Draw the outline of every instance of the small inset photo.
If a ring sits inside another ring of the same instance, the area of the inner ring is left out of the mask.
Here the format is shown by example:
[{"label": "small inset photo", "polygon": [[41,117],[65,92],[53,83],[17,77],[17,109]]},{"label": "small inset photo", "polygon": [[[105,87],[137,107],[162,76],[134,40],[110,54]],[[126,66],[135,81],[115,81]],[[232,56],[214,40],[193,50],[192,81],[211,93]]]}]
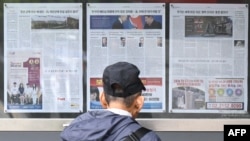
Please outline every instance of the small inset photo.
[{"label": "small inset photo", "polygon": [[243,40],[234,40],[234,46],[237,47],[244,47],[245,45],[245,41]]},{"label": "small inset photo", "polygon": [[101,101],[99,99],[99,95],[100,93],[98,87],[94,86],[90,86],[90,101]]},{"label": "small inset photo", "polygon": [[162,47],[162,37],[157,37],[157,47]]},{"label": "small inset photo", "polygon": [[107,37],[102,37],[102,47],[107,47]]},{"label": "small inset photo", "polygon": [[140,37],[139,40],[139,47],[143,47],[144,45],[144,37]]},{"label": "small inset photo", "polygon": [[120,42],[121,47],[125,47],[126,45],[126,38],[124,37],[120,37],[121,44]]}]

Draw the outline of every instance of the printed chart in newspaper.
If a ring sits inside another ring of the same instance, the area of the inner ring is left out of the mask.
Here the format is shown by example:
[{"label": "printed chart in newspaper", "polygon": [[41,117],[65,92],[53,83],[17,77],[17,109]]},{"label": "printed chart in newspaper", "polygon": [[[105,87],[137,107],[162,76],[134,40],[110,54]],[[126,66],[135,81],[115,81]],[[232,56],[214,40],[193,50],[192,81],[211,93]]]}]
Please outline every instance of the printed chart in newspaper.
[{"label": "printed chart in newspaper", "polygon": [[4,82],[5,80],[4,91],[5,96],[4,103],[4,109],[6,113],[12,113],[16,112],[23,113],[33,113],[52,112],[56,113],[65,112],[76,112],[83,111],[82,68],[82,4],[56,3],[39,4],[31,3],[4,3],[4,35],[5,39],[4,44]]},{"label": "printed chart in newspaper", "polygon": [[248,4],[174,4],[170,3],[170,50],[169,54],[170,58],[170,67],[169,71],[170,75],[169,80],[169,112],[190,113],[247,113],[247,104],[248,94],[247,90],[248,56]]},{"label": "printed chart in newspaper", "polygon": [[140,70],[140,77],[147,90],[142,93],[146,99],[144,105],[142,112],[165,112],[165,4],[160,3],[154,4],[155,3],[145,4],[141,3],[103,4],[98,4],[88,3],[87,8],[87,54],[88,65],[87,72],[87,93],[87,104],[88,110],[102,109],[98,96],[103,91],[102,84],[102,74],[105,67],[119,61],[126,61],[135,64]]}]

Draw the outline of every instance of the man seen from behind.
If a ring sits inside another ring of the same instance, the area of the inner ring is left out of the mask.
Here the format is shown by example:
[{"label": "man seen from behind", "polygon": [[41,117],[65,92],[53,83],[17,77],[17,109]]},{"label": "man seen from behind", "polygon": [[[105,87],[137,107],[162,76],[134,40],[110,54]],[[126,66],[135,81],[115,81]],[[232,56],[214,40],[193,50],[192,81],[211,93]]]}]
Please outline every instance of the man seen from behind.
[{"label": "man seen from behind", "polygon": [[[130,63],[126,62],[118,62],[108,66],[104,69],[103,76],[103,90],[105,91],[100,94],[100,101],[104,109],[91,111],[82,114],[72,121],[70,125],[63,130],[61,134],[62,141],[123,141],[129,135],[137,130],[142,127],[135,119],[142,108],[144,102],[144,98],[142,95],[142,90],[146,90],[144,86],[139,77],[140,72],[138,68],[134,65]],[[158,135],[151,130],[141,137],[140,141],[161,141]]]}]

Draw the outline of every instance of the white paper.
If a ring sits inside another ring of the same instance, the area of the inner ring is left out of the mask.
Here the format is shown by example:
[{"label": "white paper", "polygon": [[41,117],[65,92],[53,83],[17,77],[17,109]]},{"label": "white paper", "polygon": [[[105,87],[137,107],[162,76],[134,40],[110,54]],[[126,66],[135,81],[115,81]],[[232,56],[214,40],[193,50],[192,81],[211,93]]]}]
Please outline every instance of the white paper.
[{"label": "white paper", "polygon": [[[143,92],[145,99],[144,108],[143,106],[142,112],[161,112],[165,111],[165,56],[165,4],[161,3],[152,3],[148,4],[144,3],[102,3],[87,3],[87,10],[87,59],[88,63],[87,72],[87,87],[88,91],[87,100],[87,104],[88,110],[93,110],[102,108],[98,99],[94,99],[94,95],[91,100],[90,96],[90,86],[97,87],[100,93],[103,91],[102,86],[102,74],[105,67],[119,61],[126,61],[134,64],[141,70],[140,76],[147,90]],[[160,23],[160,25],[156,23],[149,29],[144,29],[145,17],[147,15],[153,16],[154,20]],[[121,27],[120,23],[115,23],[120,15],[125,19],[122,29],[116,29]],[[107,39],[107,43],[102,44],[102,41]],[[144,42],[143,45],[139,42]]]},{"label": "white paper", "polygon": [[172,4],[170,6],[170,50],[169,54],[170,58],[169,73],[169,92],[170,96],[169,101],[169,112],[177,112],[184,113],[188,112],[199,113],[243,113],[247,112],[247,104],[248,94],[247,90],[248,86],[247,82],[248,64],[248,4]]},{"label": "white paper", "polygon": [[[68,3],[4,3],[4,10],[4,70],[4,82],[5,99],[4,106],[5,112],[27,112],[31,113],[46,112],[53,112],[57,113],[64,112],[78,112],[83,111],[82,68],[82,3],[76,3],[72,4]],[[11,90],[15,81],[18,88],[21,82],[24,86],[24,96],[19,96],[21,92],[19,91],[19,95],[15,95]],[[30,86],[36,85],[36,88],[29,88],[26,84]]]}]

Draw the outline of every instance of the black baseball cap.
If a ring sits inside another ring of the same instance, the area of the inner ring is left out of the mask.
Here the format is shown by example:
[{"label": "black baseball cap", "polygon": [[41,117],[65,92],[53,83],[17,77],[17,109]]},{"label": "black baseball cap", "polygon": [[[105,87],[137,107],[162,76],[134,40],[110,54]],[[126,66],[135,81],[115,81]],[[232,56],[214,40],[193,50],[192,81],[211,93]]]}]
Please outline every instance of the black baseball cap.
[{"label": "black baseball cap", "polygon": [[[104,69],[103,76],[103,84],[104,92],[109,95],[116,97],[125,97],[130,96],[137,93],[143,91],[141,90],[146,90],[145,87],[141,81],[142,80],[138,77],[140,73],[140,70],[133,64],[126,62],[118,62],[116,63],[108,66]],[[119,85],[122,89],[122,91],[116,91],[112,88],[114,84],[115,84]]]}]

